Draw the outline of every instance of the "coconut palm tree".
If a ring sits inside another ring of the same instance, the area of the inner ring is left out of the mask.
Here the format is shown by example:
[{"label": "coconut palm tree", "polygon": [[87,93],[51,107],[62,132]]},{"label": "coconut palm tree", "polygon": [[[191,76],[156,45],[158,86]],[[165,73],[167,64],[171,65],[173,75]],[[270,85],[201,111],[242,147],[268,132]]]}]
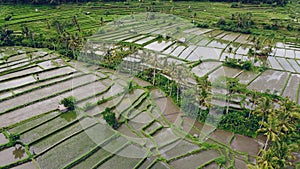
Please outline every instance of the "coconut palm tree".
[{"label": "coconut palm tree", "polygon": [[278,119],[274,118],[274,116],[270,115],[268,117],[268,122],[263,121],[261,123],[263,127],[258,130],[258,132],[263,132],[265,136],[266,134],[267,139],[264,145],[263,151],[264,150],[265,152],[269,144],[269,141],[275,142],[280,141],[279,132],[279,126],[278,128],[279,123]]},{"label": "coconut palm tree", "polygon": [[156,75],[157,68],[158,69],[162,68],[161,67],[160,60],[161,60],[157,55],[153,55],[155,56],[152,56],[151,60],[151,64],[153,67],[153,78],[152,85],[155,85]]},{"label": "coconut palm tree", "polygon": [[258,115],[258,116],[262,117],[262,119],[260,127],[261,128],[265,119],[265,117],[272,113],[273,113],[274,109],[273,111],[274,106],[273,103],[269,97],[261,97],[263,98],[259,99],[257,103],[258,103],[256,108],[253,112],[253,113]]}]

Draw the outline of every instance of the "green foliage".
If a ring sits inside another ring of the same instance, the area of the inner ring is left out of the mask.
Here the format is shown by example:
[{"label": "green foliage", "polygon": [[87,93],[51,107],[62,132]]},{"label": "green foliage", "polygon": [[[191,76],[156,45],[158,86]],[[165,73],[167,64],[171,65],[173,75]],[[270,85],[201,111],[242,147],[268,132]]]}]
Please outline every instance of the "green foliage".
[{"label": "green foliage", "polygon": [[11,133],[11,135],[10,133],[8,137],[10,146],[14,146],[20,138],[20,135],[15,133]]},{"label": "green foliage", "polygon": [[106,108],[104,112],[102,112],[103,117],[106,122],[114,129],[117,129],[119,126],[120,125],[118,121],[114,112],[111,112],[113,111],[109,108]]},{"label": "green foliage", "polygon": [[87,102],[84,107],[83,109],[86,111],[87,111],[93,108],[94,106],[91,102]]},{"label": "green foliage", "polygon": [[59,102],[62,104],[70,110],[74,110],[76,105],[76,98],[72,96],[70,96],[68,97],[63,99]]},{"label": "green foliage", "polygon": [[135,86],[133,86],[133,82],[131,79],[128,83],[127,81],[127,86],[125,88],[124,93],[131,93],[134,89]]},{"label": "green foliage", "polygon": [[232,2],[231,7],[231,8],[235,8],[239,7],[239,3],[235,2]]},{"label": "green foliage", "polygon": [[199,28],[208,28],[210,26],[205,22],[201,22],[203,23],[198,23],[195,25]]},{"label": "green foliage", "polygon": [[262,151],[262,155],[257,157],[257,163],[256,167],[261,168],[288,168],[293,165],[292,161],[296,159],[294,152],[299,152],[299,142],[300,136],[299,132],[300,116],[300,107],[294,102],[288,99],[284,99],[280,101],[276,100],[276,103],[280,105],[276,108],[277,107],[269,105],[274,105],[274,101],[263,97],[262,100],[268,100],[260,103],[260,107],[259,105],[255,110],[255,112],[261,112],[261,115],[264,111],[268,111],[260,116],[267,116],[266,120],[261,122],[261,127],[256,131],[259,133],[263,133],[267,138],[264,147]]},{"label": "green foliage", "polygon": [[238,68],[243,69],[249,71],[255,70],[253,69],[255,68],[253,64],[250,60],[243,61],[240,59],[238,59],[230,58],[226,56],[226,58],[224,64],[227,66],[234,68]]},{"label": "green foliage", "polygon": [[250,136],[252,137],[256,136],[256,131],[259,127],[259,125],[260,117],[254,115],[250,116],[250,119],[248,116],[249,112],[245,110],[246,111],[241,111],[229,110],[228,114],[224,114],[221,119],[220,124],[219,122],[218,128],[237,133],[244,135]]},{"label": "green foliage", "polygon": [[225,156],[223,155],[221,156],[216,159],[215,160],[216,163],[220,165],[225,164],[226,164],[227,161]]}]

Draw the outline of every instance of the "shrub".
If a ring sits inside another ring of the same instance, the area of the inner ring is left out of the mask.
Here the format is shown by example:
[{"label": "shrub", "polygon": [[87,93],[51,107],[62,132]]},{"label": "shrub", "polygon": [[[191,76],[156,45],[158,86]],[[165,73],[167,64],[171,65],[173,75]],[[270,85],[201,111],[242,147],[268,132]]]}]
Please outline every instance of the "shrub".
[{"label": "shrub", "polygon": [[239,7],[239,4],[236,2],[234,2],[231,4],[231,8],[235,8]]},{"label": "shrub", "polygon": [[112,112],[110,108],[106,108],[104,112],[102,114],[104,119],[113,129],[117,129],[119,126],[119,124],[116,117],[114,112]]},{"label": "shrub", "polygon": [[202,28],[208,28],[210,26],[206,23],[197,23],[197,27]]},{"label": "shrub", "polygon": [[248,70],[252,70],[253,69],[253,65],[251,61],[249,60],[245,61],[242,65],[242,69]]},{"label": "shrub", "polygon": [[62,99],[60,103],[62,104],[70,110],[74,110],[75,109],[76,99],[75,97],[71,96],[68,97],[63,99]]},{"label": "shrub", "polygon": [[226,21],[225,21],[224,17],[223,17],[219,18],[219,19],[217,23],[217,25],[221,26],[222,25],[226,25]]}]

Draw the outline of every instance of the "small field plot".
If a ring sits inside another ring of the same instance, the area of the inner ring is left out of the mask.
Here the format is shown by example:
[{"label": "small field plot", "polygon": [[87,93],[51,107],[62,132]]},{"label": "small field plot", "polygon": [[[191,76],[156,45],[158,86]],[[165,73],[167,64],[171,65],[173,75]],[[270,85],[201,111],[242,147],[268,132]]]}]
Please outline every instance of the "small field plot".
[{"label": "small field plot", "polygon": [[77,135],[76,135],[69,139],[54,147],[48,151],[44,154],[40,156],[36,159],[39,164],[41,168],[61,168],[77,158],[82,155],[90,151],[98,144],[102,143],[114,134],[115,133],[107,129],[107,127],[99,124],[99,125],[94,126]]},{"label": "small field plot", "polygon": [[119,138],[114,138],[106,144],[104,145],[99,145],[101,146],[97,151],[92,154],[91,154],[85,159],[71,168],[77,169],[90,168],[91,168],[100,162],[110,157],[116,150],[120,149],[126,145],[127,141],[126,139],[122,137],[117,137]]},{"label": "small field plot", "polygon": [[300,79],[300,75],[298,74],[292,74],[283,93],[282,96],[284,97],[288,97],[293,100],[296,101],[297,101],[297,94],[299,93],[297,93],[299,89]]},{"label": "small field plot", "polygon": [[1,134],[0,132],[0,145],[8,143],[9,141],[2,132]]},{"label": "small field plot", "polygon": [[149,123],[154,120],[154,117],[150,116],[145,110],[144,112],[142,112],[132,119],[130,120],[129,125],[130,125],[136,130],[141,130],[142,126],[143,126]]},{"label": "small field plot", "polygon": [[53,120],[47,122],[21,135],[20,138],[22,141],[22,142],[27,144],[42,137],[47,135],[52,132],[60,128],[76,119],[76,112],[67,112],[69,116],[73,115],[75,117],[67,120],[61,116],[53,119]]},{"label": "small field plot", "polygon": [[221,155],[215,150],[207,150],[195,154],[189,155],[191,156],[184,157],[180,159],[173,161],[170,162],[170,165],[174,167],[176,169],[189,168],[189,169],[193,168],[197,168],[207,162],[215,159],[219,157]]},{"label": "small field plot", "polygon": [[161,130],[156,133],[155,134],[153,137],[155,139],[158,146],[159,147],[166,145],[169,143],[170,143],[178,139],[179,139],[179,137],[173,133],[172,129],[170,128],[165,128]]},{"label": "small field plot", "polygon": [[179,46],[171,53],[169,54],[173,56],[175,57],[178,57],[181,53],[186,47],[184,46]]},{"label": "small field plot", "polygon": [[217,141],[227,145],[229,145],[232,138],[233,137],[233,133],[231,132],[229,132],[221,130],[216,130],[212,132],[209,136],[209,138],[210,138]]},{"label": "small field plot", "polygon": [[291,66],[295,69],[296,73],[300,73],[300,65],[295,61],[297,60],[291,59],[287,59]]},{"label": "small field plot", "polygon": [[285,49],[280,48],[276,48],[275,54],[276,55],[274,56],[285,57]]},{"label": "small field plot", "polygon": [[155,51],[161,51],[173,43],[170,41],[162,41],[160,42],[156,41],[154,42],[153,42],[145,46],[146,49],[149,49]]},{"label": "small field plot", "polygon": [[0,151],[0,167],[3,166],[19,161],[24,159],[28,157],[28,156],[25,151],[25,149],[22,145],[18,144],[17,144],[13,147],[7,148]]},{"label": "small field plot", "polygon": [[219,49],[227,48],[225,47],[229,44],[224,41],[218,40],[214,40],[210,42],[207,46],[209,47],[216,48],[221,48]]},{"label": "small field plot", "polygon": [[168,160],[170,160],[172,158],[176,157],[192,152],[192,151],[200,149],[201,148],[197,145],[191,143],[187,141],[181,139],[177,141],[161,148],[159,150],[163,157],[164,157]]},{"label": "small field plot", "polygon": [[0,76],[0,81],[6,80],[12,78],[17,78],[15,77],[31,74],[33,74],[42,70],[41,68],[37,67],[32,67],[30,68],[29,68],[18,71],[4,75]]},{"label": "small field plot", "polygon": [[226,66],[222,66],[210,74],[209,75],[209,79],[210,81],[214,81],[221,77],[225,77],[223,76],[230,77],[234,77],[238,75],[242,70],[231,68]]},{"label": "small field plot", "polygon": [[130,94],[125,95],[121,102],[116,106],[116,111],[121,114],[122,113],[133,105],[133,103],[134,103],[144,94],[144,90],[138,89],[136,90],[134,90],[133,93],[128,93]]},{"label": "small field plot", "polygon": [[223,37],[222,36],[222,40],[226,40],[231,42],[235,40],[240,34],[236,33],[230,33],[228,34]]},{"label": "small field plot", "polygon": [[250,35],[245,34],[241,34],[235,41],[235,42],[245,44],[248,42],[248,39]]},{"label": "small field plot", "polygon": [[239,79],[239,83],[243,84],[247,84],[253,80],[258,74],[259,73],[248,71],[244,71],[238,76],[236,77]]},{"label": "small field plot", "polygon": [[282,58],[280,58],[278,57],[277,59],[279,63],[283,66],[284,69],[291,72],[295,72],[295,70],[293,68],[286,59]]},{"label": "small field plot", "polygon": [[145,37],[144,35],[140,35],[136,37],[135,37],[125,40],[125,42],[131,42],[129,43],[134,42]]},{"label": "small field plot", "polygon": [[262,148],[263,144],[261,144],[258,140],[254,139],[249,139],[248,137],[240,135],[235,135],[235,136],[231,143],[231,148],[233,148],[235,150],[248,153],[250,155],[256,156],[260,149]]},{"label": "small field plot", "polygon": [[13,128],[9,129],[9,132],[14,133],[23,133],[25,131],[38,125],[40,125],[49,120],[56,117],[61,113],[57,111],[56,111],[40,116],[39,118],[35,118],[35,119],[24,122],[19,125],[18,125]]},{"label": "small field plot", "polygon": [[237,49],[236,54],[245,55],[247,55],[249,50],[249,46],[242,46],[244,45],[241,46]]},{"label": "small field plot", "polygon": [[184,59],[186,59],[189,55],[196,47],[197,46],[191,45],[185,49],[179,56],[179,58]]},{"label": "small field plot", "polygon": [[156,38],[151,36],[149,37],[147,37],[139,40],[134,43],[139,44],[140,44],[140,45],[152,40]]},{"label": "small field plot", "polygon": [[208,73],[212,71],[222,64],[222,62],[205,62],[201,63],[201,64],[194,67],[194,69],[193,67],[191,71],[197,75],[198,77],[202,77]]},{"label": "small field plot", "polygon": [[288,58],[294,59],[295,58],[295,54],[294,50],[288,50],[287,48],[285,57]]},{"label": "small field plot", "polygon": [[267,70],[263,73],[248,86],[249,89],[257,90],[261,92],[264,92],[268,90],[269,89],[271,93],[274,93],[276,91],[280,93],[285,84],[288,77],[288,72],[279,71],[271,70]]},{"label": "small field plot", "polygon": [[130,144],[130,145],[126,147],[119,152],[107,161],[98,167],[100,169],[105,169],[109,168],[111,169],[130,168],[134,168],[134,166],[146,156],[146,151],[136,145],[132,144]]},{"label": "small field plot", "polygon": [[165,54],[169,54],[175,49],[177,49],[175,48],[179,45],[175,43],[174,44],[170,46],[165,50],[161,53]]},{"label": "small field plot", "polygon": [[13,88],[24,85],[29,84],[37,81],[36,80],[33,76],[26,76],[28,77],[24,77],[16,79],[3,82],[0,83],[0,90],[6,90],[12,88]]},{"label": "small field plot", "polygon": [[90,118],[85,118],[81,120],[78,122],[67,127],[55,133],[50,135],[43,139],[37,142],[30,146],[30,149],[33,153],[33,151],[38,154],[44,151],[63,140],[77,133],[82,131],[82,130],[87,128],[95,124],[96,124],[95,120],[91,120]]},{"label": "small field plot", "polygon": [[161,161],[157,161],[153,166],[152,165],[150,169],[172,169],[167,165],[169,164],[165,164],[167,163]]},{"label": "small field plot", "polygon": [[197,54],[201,56],[201,60],[213,59],[214,60],[219,60],[222,50],[222,49],[213,48],[203,47],[199,47],[193,52],[197,52]]},{"label": "small field plot", "polygon": [[282,67],[275,58],[276,57],[269,56],[267,60],[269,61],[271,68],[279,70],[284,70]]},{"label": "small field plot", "polygon": [[98,78],[93,75],[85,75],[87,76],[83,76],[66,81],[47,87],[42,88],[22,95],[17,96],[12,99],[4,101],[0,103],[0,112],[2,112],[6,110],[7,109],[22,105],[23,104],[32,102],[47,96],[55,94],[53,92],[53,91],[58,92],[56,93],[64,91],[68,89],[73,89],[71,88],[76,87],[84,84],[90,82],[95,81],[93,80]]},{"label": "small field plot", "polygon": [[70,67],[65,67],[61,68],[49,71],[42,72],[38,74],[39,78],[39,80],[42,80],[50,78],[57,76],[69,74],[75,72],[76,70]]},{"label": "small field plot", "polygon": [[14,167],[11,169],[37,169],[37,166],[32,162],[28,162]]},{"label": "small field plot", "polygon": [[295,57],[296,59],[300,59],[300,50],[295,50]]}]

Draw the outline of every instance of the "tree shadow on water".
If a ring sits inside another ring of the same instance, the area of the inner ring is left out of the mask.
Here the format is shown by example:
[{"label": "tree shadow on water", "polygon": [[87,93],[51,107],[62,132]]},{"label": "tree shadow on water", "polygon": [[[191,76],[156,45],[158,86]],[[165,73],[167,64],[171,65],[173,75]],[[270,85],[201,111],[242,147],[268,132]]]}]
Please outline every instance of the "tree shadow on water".
[{"label": "tree shadow on water", "polygon": [[17,158],[22,159],[25,153],[25,149],[21,146],[15,146],[15,150],[13,152],[14,158],[17,159]]}]

